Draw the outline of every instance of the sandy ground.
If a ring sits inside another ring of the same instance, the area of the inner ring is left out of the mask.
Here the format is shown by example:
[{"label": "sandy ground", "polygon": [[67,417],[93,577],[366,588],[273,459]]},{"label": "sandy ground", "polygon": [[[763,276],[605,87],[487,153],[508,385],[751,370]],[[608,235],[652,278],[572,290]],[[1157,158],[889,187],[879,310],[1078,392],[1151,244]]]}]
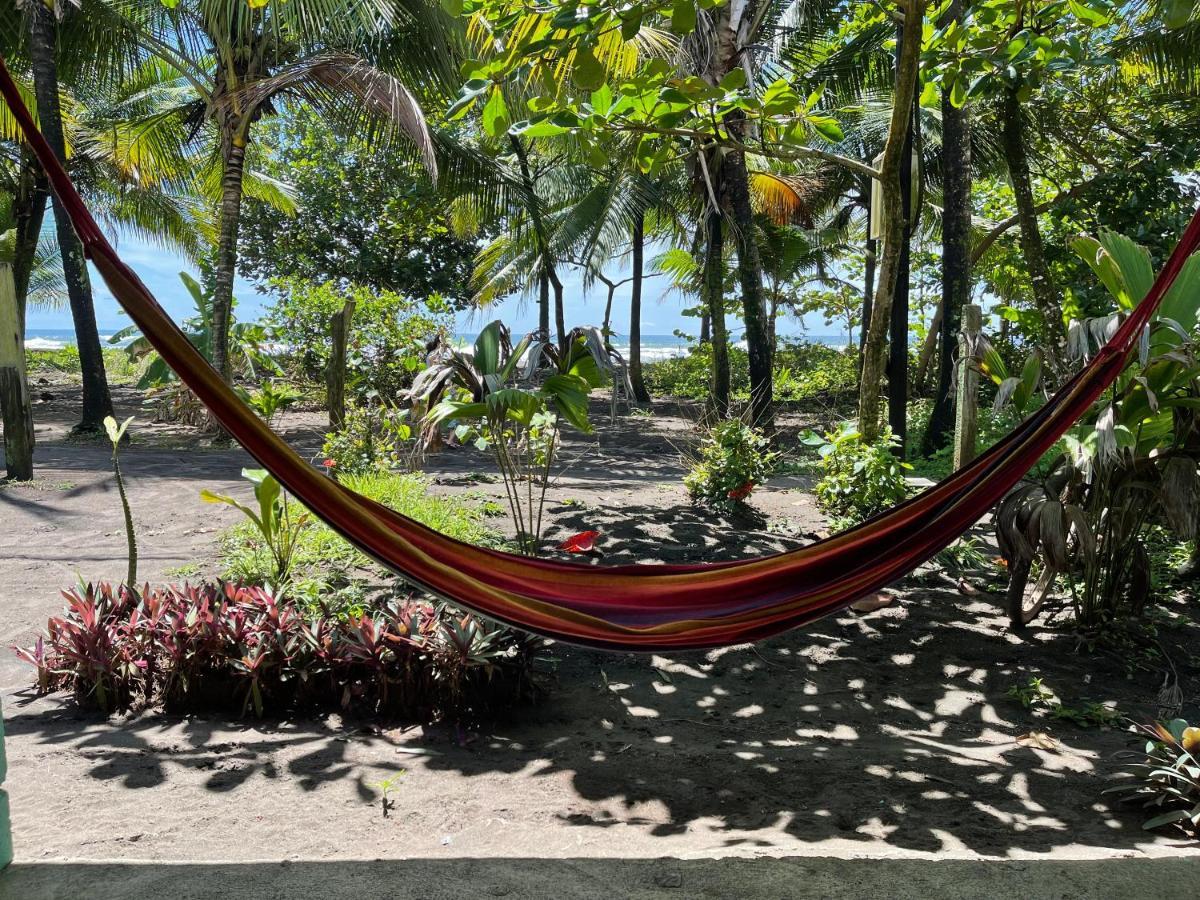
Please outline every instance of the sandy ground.
[{"label": "sandy ground", "polygon": [[[1005,694],[1036,674],[1067,700],[1111,701],[1133,718],[1152,717],[1158,682],[1152,673],[1126,679],[1119,660],[1078,654],[1071,636],[1043,624],[1023,640],[1006,633],[996,604],[927,573],[908,579],[893,606],[866,614],[848,612],[760,645],[698,654],[619,656],[557,646],[543,672],[544,699],[466,740],[443,726],[382,726],[343,719],[243,721],[144,714],[107,719],[79,712],[66,696],[32,697],[27,669],[6,652],[0,656],[16,854],[19,862],[114,861],[412,860],[442,878],[458,877],[451,860],[624,858],[630,897],[655,884],[654,858],[829,856],[901,858],[1063,860],[1191,855],[1190,842],[1141,831],[1138,814],[1110,809],[1101,796],[1128,735],[1038,720]],[[799,478],[785,478],[755,496],[764,518],[748,526],[699,516],[683,496],[680,450],[689,441],[688,414],[662,406],[653,418],[627,416],[568,446],[568,469],[551,492],[554,536],[594,526],[605,533],[606,560],[730,558],[796,546],[824,527]],[[76,578],[122,577],[125,541],[105,446],[68,441],[72,389],[52,388],[55,399],[39,406],[38,482],[0,488],[0,641],[27,642],[60,606],[58,591]],[[142,578],[176,580],[182,565],[212,573],[218,535],[238,514],[199,501],[201,487],[247,492],[237,473],[249,461],[237,449],[206,449],[178,430],[144,424],[122,456],[142,545]],[[468,477],[486,461],[466,450],[451,450],[429,461],[439,491],[500,492],[500,486]],[[66,870],[34,865],[0,882],[2,896],[79,896]],[[309,456],[319,447],[319,416],[295,414],[281,428]],[[1195,715],[1196,671],[1187,654],[1174,651],[1189,714]],[[381,813],[379,784],[401,770],[390,817]],[[531,866],[529,876],[553,885],[556,868]],[[137,413],[135,393],[121,391],[122,413]],[[51,884],[55,891],[12,893],[16,885]],[[1195,647],[1194,627],[1166,639]],[[600,869],[566,865],[587,884]],[[1023,737],[1035,730],[1051,735],[1045,749]],[[134,880],[159,876],[117,867]]]}]

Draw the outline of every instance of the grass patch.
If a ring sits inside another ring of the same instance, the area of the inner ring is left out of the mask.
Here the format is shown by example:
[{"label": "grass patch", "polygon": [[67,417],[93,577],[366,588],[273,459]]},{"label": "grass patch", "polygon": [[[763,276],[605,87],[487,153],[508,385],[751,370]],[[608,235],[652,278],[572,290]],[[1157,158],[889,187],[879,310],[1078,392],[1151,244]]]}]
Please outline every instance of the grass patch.
[{"label": "grass patch", "polygon": [[[79,383],[81,374],[78,350],[74,345],[52,350],[26,350],[26,364],[29,377],[43,377]],[[107,378],[110,384],[124,385],[135,384],[141,376],[140,365],[132,361],[123,349],[115,347],[104,347],[102,351]]]},{"label": "grass patch", "polygon": [[[318,520],[313,522],[299,537],[293,562],[289,592],[299,601],[312,606],[321,605],[356,615],[365,607],[372,584],[389,575],[379,566]],[[430,495],[427,476],[411,473],[372,473],[342,477],[341,482],[352,490],[392,508],[444,534],[475,545],[500,546],[504,539],[484,522],[490,511],[463,497]],[[252,523],[242,522],[230,529],[222,538],[221,567],[223,577],[251,585],[268,582],[273,568],[272,557]],[[301,505],[293,501],[289,505],[294,516],[302,513]]]}]

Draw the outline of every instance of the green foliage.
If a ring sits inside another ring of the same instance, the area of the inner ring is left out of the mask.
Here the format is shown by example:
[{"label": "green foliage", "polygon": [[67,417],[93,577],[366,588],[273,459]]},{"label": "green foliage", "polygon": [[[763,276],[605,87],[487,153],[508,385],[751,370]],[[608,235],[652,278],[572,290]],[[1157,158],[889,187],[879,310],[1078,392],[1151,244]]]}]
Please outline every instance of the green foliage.
[{"label": "green foliage", "polygon": [[276,339],[287,349],[286,364],[297,379],[324,384],[331,349],[330,318],[343,310],[347,300],[355,303],[347,353],[347,388],[350,396],[362,403],[378,397],[393,404],[412,383],[414,375],[424,364],[427,345],[447,335],[452,319],[448,306],[435,296],[419,302],[392,291],[376,291],[357,285],[341,287],[332,282],[314,284],[298,279],[279,279],[271,283],[276,298],[265,317]]},{"label": "green foliage", "polygon": [[227,504],[241,511],[258,532],[271,560],[271,565],[266,583],[277,588],[284,587],[291,572],[297,545],[301,535],[310,522],[310,515],[306,511],[294,515],[276,479],[264,470],[242,469],[242,475],[253,484],[255,498],[259,506],[256,510],[227,495],[216,494],[207,490],[201,491],[201,498],[207,502]]},{"label": "green foliage", "polygon": [[410,150],[392,143],[370,142],[363,136],[331,129],[325,117],[303,107],[265,123],[264,143],[273,148],[266,161],[266,172],[292,188],[297,208],[289,214],[266,202],[247,199],[241,215],[238,266],[244,277],[264,281],[278,277],[301,283],[358,284],[408,297],[416,304],[438,296],[459,309],[469,304],[476,243],[456,236],[451,227],[445,199],[422,173]]},{"label": "green foliage", "polygon": [[[472,441],[481,449],[491,449],[501,472],[514,524],[522,550],[532,556],[540,542],[545,493],[558,444],[559,416],[586,434],[592,431],[588,418],[588,394],[603,381],[595,341],[602,341],[593,330],[575,329],[567,335],[567,351],[561,354],[555,344],[528,335],[512,348],[508,330],[497,320],[483,328],[470,354],[447,347],[415,381],[411,396],[430,407],[425,422],[434,427],[454,422],[459,440]],[[528,377],[543,360],[552,369],[537,388],[517,386],[523,364]]]},{"label": "green foliage", "polygon": [[886,428],[876,443],[866,443],[852,423],[848,422],[822,436],[809,431],[802,441],[805,445],[816,448],[821,460],[822,475],[815,488],[818,504],[842,525],[856,523],[881,512],[904,500],[907,494],[905,474],[912,467],[898,458],[895,451],[897,441]]},{"label": "green foliage", "polygon": [[403,445],[412,439],[412,428],[408,421],[410,410],[399,410],[379,404],[349,404],[340,430],[327,433],[322,449],[325,465],[341,481],[345,475],[354,475],[397,468],[403,463],[401,451]]},{"label": "green foliage", "polygon": [[[77,346],[69,345],[62,348],[51,350],[26,350],[26,372],[33,378],[45,377],[55,380],[64,379],[77,383],[80,378],[80,363]],[[140,377],[140,367],[136,361],[131,360],[123,350],[115,348],[101,348],[108,382],[114,385],[134,384]]]},{"label": "green foliage", "polygon": [[770,443],[761,433],[738,418],[720,423],[708,430],[700,442],[698,454],[683,482],[693,500],[725,513],[743,509],[751,492],[765,481],[773,471],[778,455],[769,449]]},{"label": "green foliage", "polygon": [[[857,353],[817,343],[784,340],[777,349],[774,359],[773,387],[775,399],[782,401],[814,401],[833,402],[847,400],[855,393],[857,382]],[[646,384],[652,394],[677,397],[701,401],[708,397],[712,362],[711,345],[706,343],[691,348],[687,354],[656,361],[643,367]],[[730,347],[731,393],[735,400],[749,400],[749,367],[747,351],[737,347]]]},{"label": "green foliage", "polygon": [[269,426],[280,413],[300,400],[300,394],[280,379],[271,378],[264,381],[258,388],[247,394],[243,398]]},{"label": "green foliage", "polygon": [[[305,608],[328,608],[344,615],[360,613],[367,605],[366,575],[377,579],[390,576],[326,525],[315,520],[296,535],[290,559],[288,593]],[[429,493],[429,479],[422,475],[373,472],[340,475],[339,479],[346,487],[452,537],[477,545],[498,546],[501,539],[485,523],[486,513],[478,504],[460,496],[440,496]],[[221,568],[223,577],[245,584],[258,585],[275,584],[276,560],[267,538],[251,519],[232,528],[222,539]],[[287,501],[289,519],[293,521],[307,514],[295,501]]]},{"label": "green foliage", "polygon": [[1074,706],[1065,705],[1051,689],[1045,685],[1040,677],[1032,676],[1023,684],[1011,685],[1006,694],[1009,698],[1021,704],[1025,709],[1046,715],[1052,720],[1069,722],[1080,728],[1102,727],[1107,728],[1118,724],[1123,716],[1108,704],[1084,700]]},{"label": "green foliage", "polygon": [[1153,815],[1142,824],[1146,831],[1169,826],[1194,836],[1200,826],[1200,760],[1196,757],[1200,746],[1200,728],[1190,726],[1187,720],[1178,718],[1166,723],[1138,726],[1139,736],[1144,743],[1141,752],[1133,751],[1125,755],[1132,760],[1126,763],[1121,774],[1121,783],[1106,790],[1105,794],[1116,795],[1122,802],[1136,804]]}]

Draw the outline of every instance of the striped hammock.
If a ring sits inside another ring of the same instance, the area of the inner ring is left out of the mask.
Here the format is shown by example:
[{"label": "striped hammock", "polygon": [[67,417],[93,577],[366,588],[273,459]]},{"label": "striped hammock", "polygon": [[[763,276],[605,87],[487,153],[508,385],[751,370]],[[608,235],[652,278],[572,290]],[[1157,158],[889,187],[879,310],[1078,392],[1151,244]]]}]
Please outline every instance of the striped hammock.
[{"label": "striped hammock", "polygon": [[753,641],[804,625],[867,596],[915,569],[951,543],[996,504],[1115,380],[1187,258],[1200,246],[1199,211],[1147,295],[1086,367],[1066,383],[1054,397],[974,462],[904,503],[845,532],[800,549],[755,559],[707,564],[598,567],[530,558],[465,544],[344,488],[302,459],[233,393],[109,244],[32,119],[1,59],[0,89],[77,231],[86,253],[122,306],[161,356],[238,442],[296,498],[356,547],[416,585],[481,614],[556,639],[616,650],[700,649]]}]

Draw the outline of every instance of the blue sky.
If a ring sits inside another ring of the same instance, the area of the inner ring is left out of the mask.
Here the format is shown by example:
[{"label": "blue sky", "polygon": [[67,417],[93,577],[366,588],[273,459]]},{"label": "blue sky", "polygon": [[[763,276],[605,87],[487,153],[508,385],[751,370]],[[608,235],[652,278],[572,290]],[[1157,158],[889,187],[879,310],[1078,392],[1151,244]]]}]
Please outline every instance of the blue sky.
[{"label": "blue sky", "polygon": [[[121,256],[139,275],[171,315],[179,320],[191,313],[191,302],[177,275],[181,270],[195,275],[194,268],[180,255],[129,235],[118,235],[116,245]],[[642,324],[643,335],[670,335],[677,329],[694,335],[698,329],[698,320],[681,315],[680,308],[695,301],[686,301],[676,293],[668,293],[665,277],[651,277],[646,280]],[[485,310],[459,314],[458,331],[471,333],[494,318],[500,318],[516,332],[531,330],[537,325],[537,310],[532,298],[512,297]],[[601,283],[588,292],[583,289],[581,272],[573,268],[562,273],[568,327],[580,324],[600,324],[607,292]],[[97,320],[102,334],[108,334],[129,324],[112,295],[93,270],[92,277]],[[249,281],[239,278],[236,285],[239,319],[254,319],[260,315],[267,300]],[[29,310],[27,327],[32,330],[72,328],[69,310]],[[621,334],[627,331],[628,284],[617,291],[614,328]],[[800,321],[786,317],[779,322],[780,335],[801,333]],[[818,318],[809,322],[809,334],[818,335],[830,332]],[[628,274],[615,267],[609,277],[619,280]],[[740,323],[730,321],[735,338],[740,338]]]}]

